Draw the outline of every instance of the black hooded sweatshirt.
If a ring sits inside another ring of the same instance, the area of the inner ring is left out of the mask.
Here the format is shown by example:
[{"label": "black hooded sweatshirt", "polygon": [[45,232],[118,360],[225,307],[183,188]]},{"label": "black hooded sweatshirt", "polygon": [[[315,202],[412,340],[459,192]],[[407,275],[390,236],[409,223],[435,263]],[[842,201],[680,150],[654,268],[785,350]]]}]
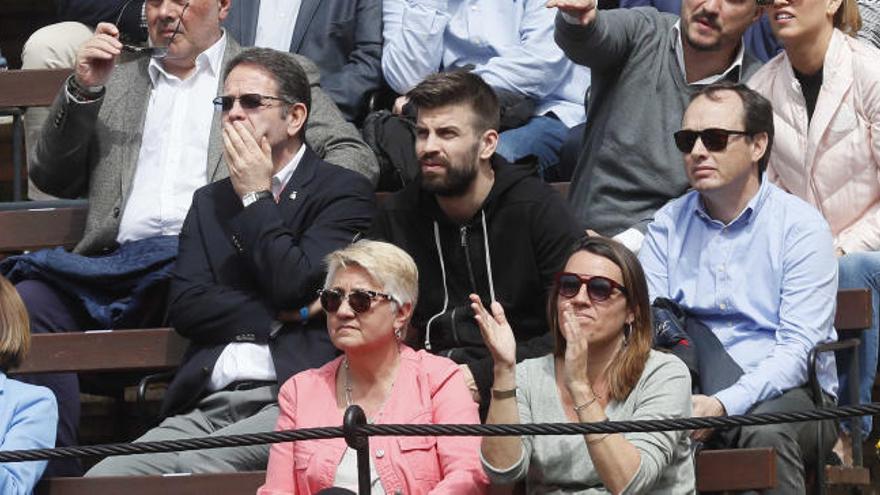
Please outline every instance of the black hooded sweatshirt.
[{"label": "black hooded sweatshirt", "polygon": [[485,411],[493,378],[492,361],[473,316],[468,297],[470,293],[477,293],[487,307],[493,298],[502,304],[517,341],[517,361],[547,354],[553,349],[546,316],[547,290],[552,286],[554,274],[564,266],[566,256],[579,235],[576,224],[564,198],[550,186],[532,175],[529,169],[508,163],[496,154],[492,159],[495,181],[480,210],[467,222],[460,224],[451,221],[440,208],[433,194],[421,190],[418,180],[385,201],[373,222],[370,238],[392,242],[414,257],[419,273],[419,295],[407,341],[411,344],[469,366],[481,395],[481,412]]}]

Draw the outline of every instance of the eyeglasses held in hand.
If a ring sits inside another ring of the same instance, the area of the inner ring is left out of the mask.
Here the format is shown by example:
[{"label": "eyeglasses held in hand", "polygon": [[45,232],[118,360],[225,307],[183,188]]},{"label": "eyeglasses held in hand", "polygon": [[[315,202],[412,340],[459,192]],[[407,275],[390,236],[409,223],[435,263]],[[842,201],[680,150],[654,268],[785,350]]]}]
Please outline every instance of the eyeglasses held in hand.
[{"label": "eyeglasses held in hand", "polygon": [[586,285],[587,289],[587,294],[592,303],[602,302],[608,300],[612,295],[615,289],[626,295],[626,291],[625,287],[615,281],[603,276],[586,276],[575,273],[567,272],[558,272],[555,277],[557,290],[558,294],[566,298],[572,298],[578,295],[582,285]]},{"label": "eyeglasses held in hand", "polygon": [[[186,11],[189,6],[190,2],[186,0],[178,17],[177,24],[166,46],[140,46],[123,43],[122,50],[130,53],[147,55],[153,58],[159,59],[163,59],[168,56],[169,48],[180,30],[182,19]],[[121,9],[114,24],[118,28],[120,21],[125,10],[133,0],[128,0]]]},{"label": "eyeglasses held in hand", "polygon": [[699,137],[704,147],[709,151],[716,152],[723,151],[727,146],[730,135],[742,135],[747,136],[752,134],[744,131],[722,129],[720,128],[709,128],[701,131],[687,130],[680,130],[674,133],[674,138],[677,148],[683,153],[690,153],[695,145],[697,137]]},{"label": "eyeglasses held in hand", "polygon": [[292,102],[284,98],[264,95],[253,93],[243,94],[237,97],[228,95],[218,96],[213,100],[213,104],[223,112],[227,112],[231,110],[236,100],[238,100],[242,108],[249,110],[268,105],[264,100],[268,100],[279,101],[290,104]]},{"label": "eyeglasses held in hand", "polygon": [[363,313],[369,310],[373,301],[376,299],[394,300],[393,296],[387,294],[369,290],[359,289],[353,289],[347,293],[339,289],[323,289],[318,291],[319,296],[322,307],[326,312],[331,313],[338,311],[344,299],[347,299],[349,305],[355,313]]}]

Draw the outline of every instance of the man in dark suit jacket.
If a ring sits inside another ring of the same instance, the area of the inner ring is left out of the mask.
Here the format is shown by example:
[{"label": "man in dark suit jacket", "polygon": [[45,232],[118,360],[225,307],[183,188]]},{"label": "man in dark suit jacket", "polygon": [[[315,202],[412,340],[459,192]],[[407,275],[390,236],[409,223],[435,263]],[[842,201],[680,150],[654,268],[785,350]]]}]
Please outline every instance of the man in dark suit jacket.
[{"label": "man in dark suit jacket", "polygon": [[[117,255],[119,268],[129,268],[131,258],[123,259],[119,252],[137,242],[159,237],[174,241],[190,205],[193,191],[202,185],[225,178],[228,173],[222,159],[221,112],[215,110],[210,101],[222,87],[221,68],[241,51],[240,46],[220,29],[228,12],[231,0],[190,0],[186,9],[174,2],[148,2],[144,8],[151,41],[156,46],[167,46],[177,25],[180,29],[165,58],[138,57],[120,64],[121,45],[119,28],[107,23],[98,24],[96,34],[80,49],[75,71],[55,99],[36,145],[30,149],[30,174],[36,184],[49,194],[71,198],[88,196],[89,202],[85,231],[74,251],[90,258],[74,259],[74,263],[100,270],[106,276],[107,254]],[[376,179],[379,169],[374,156],[354,126],[346,122],[330,98],[318,88],[319,75],[315,66],[304,57],[293,55],[311,80],[311,108],[304,140],[321,158]],[[85,291],[34,277],[14,280],[31,316],[31,329],[35,333],[163,325],[164,310],[154,311],[160,318],[139,318],[138,323],[100,321],[94,311],[87,311],[82,296]],[[25,381],[49,387],[57,396],[60,409],[58,446],[76,445],[79,420],[79,388],[75,373],[30,375]],[[81,474],[75,459],[51,460],[46,472],[53,476]],[[99,285],[103,300],[125,298],[135,290],[115,290],[103,285]],[[164,188],[151,186],[159,176],[169,177]],[[150,264],[145,277],[155,281],[156,265]],[[170,261],[177,249],[163,249]],[[136,317],[145,317],[144,311],[134,311]],[[152,130],[178,130],[158,134]],[[85,281],[95,281],[94,271]]]},{"label": "man in dark suit jacket", "polygon": [[[244,51],[227,66],[223,94],[215,100],[223,110],[223,137],[229,178],[198,189],[180,235],[180,251],[172,279],[169,315],[176,329],[192,341],[186,357],[169,388],[161,411],[172,415],[137,441],[270,431],[278,417],[277,386],[298,371],[322,365],[336,354],[321,322],[280,322],[314,300],[324,275],[323,257],[350,242],[357,234],[368,227],[374,208],[371,184],[362,175],[322,161],[303,143],[303,130],[310,106],[309,85],[304,72],[291,56],[269,49],[256,48]],[[172,472],[213,472],[265,469],[270,447],[261,446],[109,458],[92,469],[86,476],[157,474]]]},{"label": "man in dark suit jacket", "polygon": [[[301,0],[289,4],[298,5],[292,37],[288,40],[290,52],[300,54],[314,61],[321,71],[321,87],[334,101],[349,121],[357,121],[365,115],[369,96],[381,87],[382,81],[381,57],[382,51],[382,9],[381,0]],[[224,25],[228,32],[244,46],[265,46],[278,49],[282,46],[267,46],[258,40],[258,32],[261,19],[261,0],[239,0],[234,2]],[[272,3],[267,1],[264,6],[265,15],[274,15],[268,8]]]}]

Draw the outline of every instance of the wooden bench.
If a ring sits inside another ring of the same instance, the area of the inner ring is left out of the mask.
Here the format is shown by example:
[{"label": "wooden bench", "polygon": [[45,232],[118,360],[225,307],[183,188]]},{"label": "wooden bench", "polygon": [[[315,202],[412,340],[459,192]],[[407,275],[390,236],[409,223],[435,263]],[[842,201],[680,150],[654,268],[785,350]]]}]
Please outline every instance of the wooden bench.
[{"label": "wooden bench", "polygon": [[44,480],[36,486],[35,495],[153,495],[163,493],[178,495],[229,495],[252,494],[264,483],[266,474],[264,471],[215,474],[180,474],[164,476],[135,476],[92,478],[53,478]]}]

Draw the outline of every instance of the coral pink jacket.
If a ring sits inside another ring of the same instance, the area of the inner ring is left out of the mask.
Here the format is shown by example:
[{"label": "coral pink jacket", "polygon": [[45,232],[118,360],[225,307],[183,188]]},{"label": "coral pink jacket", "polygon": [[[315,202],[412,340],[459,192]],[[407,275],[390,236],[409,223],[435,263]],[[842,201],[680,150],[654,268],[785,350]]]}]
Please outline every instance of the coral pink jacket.
[{"label": "coral pink jacket", "polygon": [[829,223],[835,238],[835,246],[849,252],[880,249],[880,51],[835,29],[825,56],[823,82],[812,119],[808,126],[805,100],[786,54],[782,53],[770,61],[751,78],[749,85],[769,99],[774,105],[775,137],[767,175],[772,181],[818,208]]},{"label": "coral pink jacket", "polygon": [[[480,437],[377,437],[369,438],[370,453],[383,487],[388,494],[483,494],[487,491],[488,480],[482,469],[479,456]],[[477,406],[466,386],[458,366],[452,360],[402,346],[400,365],[391,393],[376,424],[404,423],[408,424],[479,423]],[[343,438],[274,444],[271,449],[266,482],[258,491],[258,495],[291,494],[310,494],[331,486],[347,445]],[[341,356],[318,369],[304,371],[290,378],[282,387],[279,394],[280,415],[276,430],[342,425],[343,414],[336,402],[336,374],[341,362]]]}]

